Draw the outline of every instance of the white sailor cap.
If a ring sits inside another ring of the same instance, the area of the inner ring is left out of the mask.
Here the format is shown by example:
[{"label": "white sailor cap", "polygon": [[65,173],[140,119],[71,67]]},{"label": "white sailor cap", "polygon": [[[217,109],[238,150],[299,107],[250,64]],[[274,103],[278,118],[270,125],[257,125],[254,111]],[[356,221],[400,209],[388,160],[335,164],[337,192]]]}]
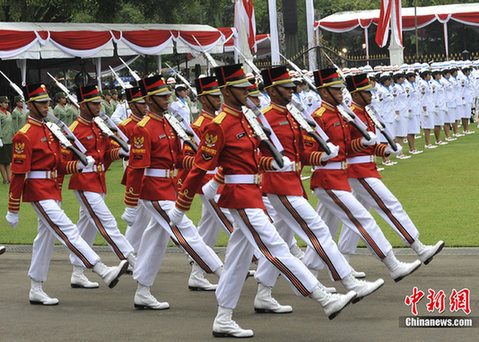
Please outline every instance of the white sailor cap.
[{"label": "white sailor cap", "polygon": [[373,68],[368,64],[369,65],[366,65],[363,67],[363,71],[366,72],[372,72],[373,70]]},{"label": "white sailor cap", "polygon": [[420,69],[421,67],[421,63],[417,62],[413,64],[413,68],[416,69]]},{"label": "white sailor cap", "polygon": [[399,69],[406,70],[410,67],[409,66],[408,64],[402,64],[400,67],[401,68]]}]

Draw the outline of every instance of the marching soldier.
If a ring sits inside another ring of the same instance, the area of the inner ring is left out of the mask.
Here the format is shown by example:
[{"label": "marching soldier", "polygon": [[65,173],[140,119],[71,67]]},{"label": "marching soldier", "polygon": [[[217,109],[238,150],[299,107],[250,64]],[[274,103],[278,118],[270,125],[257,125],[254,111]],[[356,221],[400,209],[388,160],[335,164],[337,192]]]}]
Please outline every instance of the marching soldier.
[{"label": "marching soldier", "polygon": [[[133,87],[125,90],[127,101],[131,109],[131,113],[129,117],[118,125],[118,127],[125,135],[129,140],[131,142],[133,131],[137,124],[141,121],[148,111],[148,108],[145,99],[147,94],[143,87]],[[137,254],[139,247],[142,235],[148,224],[150,217],[146,209],[143,205],[139,204],[136,214],[136,217],[125,217],[127,220],[127,228],[125,233],[125,237],[130,243]],[[126,186],[127,166],[128,162],[126,159],[124,163],[125,167],[124,176],[121,183]]]},{"label": "marching soldier", "polygon": [[117,267],[108,267],[101,262],[100,258],[80,236],[77,228],[66,215],[59,205],[61,198],[60,184],[56,179],[59,173],[77,173],[86,168],[92,167],[95,160],[91,157],[87,157],[87,165],[74,161],[67,162],[62,158],[60,144],[49,129],[45,122],[48,110],[49,97],[45,86],[41,84],[29,84],[24,87],[23,92],[30,112],[27,124],[13,137],[14,155],[13,174],[9,192],[8,212],[6,218],[7,222],[14,228],[18,225],[19,218],[20,200],[31,203],[38,216],[38,234],[33,243],[32,252],[32,260],[28,275],[31,279],[31,286],[29,297],[31,304],[50,305],[58,305],[58,299],[49,297],[42,289],[42,283],[46,281],[50,260],[56,238],[75,256],[77,264],[81,264],[99,274],[105,283],[111,288],[116,285],[120,276],[126,271],[128,264],[124,259]]},{"label": "marching soldier", "polygon": [[[301,129],[286,107],[292,98],[295,85],[289,77],[285,66],[262,70],[262,76],[267,90],[271,99],[271,106],[264,111],[265,116],[285,150],[281,153],[294,163],[289,169],[282,171],[268,171],[263,174],[262,183],[262,192],[266,194],[269,201],[274,209],[273,223],[285,241],[291,241],[295,232],[310,247],[315,250],[328,267],[330,274],[335,281],[341,281],[347,290],[356,292],[357,296],[353,302],[357,301],[375,291],[385,283],[381,278],[373,283],[357,280],[353,275],[353,271],[339,251],[329,232],[328,228],[308,202],[301,181],[301,168],[305,165],[317,166],[326,164],[329,159],[334,158],[337,154],[337,147],[329,143],[331,154],[311,150],[305,147]],[[260,258],[258,268],[255,277],[258,282],[258,289],[254,304],[256,312],[266,312],[283,313],[292,311],[291,306],[281,306],[271,295],[271,289],[274,285],[280,273],[275,267],[264,258]],[[270,155],[268,151],[262,148],[263,155]]]},{"label": "marching soldier", "polygon": [[11,114],[14,127],[13,128],[15,133],[21,128],[24,126],[27,120],[28,115],[23,108],[23,101],[21,96],[19,95],[18,95],[14,97],[15,107]]},{"label": "marching soldier", "polygon": [[[104,134],[93,120],[99,116],[101,99],[97,86],[88,86],[77,89],[77,97],[80,108],[80,116],[70,127],[70,129],[86,149],[89,156],[95,158],[95,164],[71,176],[68,189],[73,190],[80,205],[79,219],[77,225],[80,235],[91,247],[98,232],[102,236],[115,254],[121,260],[128,260],[129,264],[134,268],[135,258],[133,254],[133,248],[120,232],[115,218],[106,205],[104,199],[107,194],[105,173],[110,164],[124,156],[128,156],[128,153],[119,148],[113,148],[108,136]],[[90,282],[84,274],[84,266],[71,254],[70,260],[73,266],[73,272],[71,278],[71,286],[75,288],[97,288],[99,283]]]},{"label": "marching soldier", "polygon": [[174,239],[202,268],[206,273],[214,273],[219,276],[222,270],[222,263],[214,251],[203,242],[191,220],[185,217],[170,224],[171,218],[170,213],[176,200],[175,169],[180,168],[189,169],[193,161],[192,157],[183,155],[178,137],[164,116],[164,112],[168,109],[168,100],[171,93],[161,76],[155,76],[142,79],[142,85],[149,95],[145,98],[151,111],[135,126],[132,137],[129,162],[126,180],[125,209],[124,218],[135,217],[137,213],[137,206],[139,201],[146,207],[151,218],[151,222],[143,234],[138,253],[138,258],[134,269],[133,278],[139,283],[134,299],[135,308],[157,310],[168,309],[170,305],[166,302],[160,302],[149,292],[158,272],[170,238]]},{"label": "marching soldier", "polygon": [[[378,259],[382,261],[389,270],[391,278],[398,281],[415,271],[422,264],[419,260],[409,263],[399,262],[393,252],[392,247],[371,215],[352,194],[348,180],[347,159],[351,153],[358,153],[375,144],[377,139],[373,132],[369,132],[370,141],[364,137],[352,139],[351,134],[352,128],[343,118],[336,106],[342,104],[342,92],[343,82],[335,69],[323,69],[315,72],[315,81],[319,94],[323,100],[322,106],[314,113],[313,117],[329,138],[331,143],[339,146],[339,154],[325,165],[317,166],[311,178],[311,188],[319,201],[318,212],[329,228],[332,236],[336,236],[338,225],[337,220],[344,222],[347,227],[355,232],[363,240]],[[323,268],[318,254],[308,246],[303,261],[309,268],[316,269]]]},{"label": "marching soldier", "polygon": [[[232,318],[233,309],[236,307],[254,251],[261,251],[266,258],[278,268],[300,295],[310,297],[319,302],[331,320],[357,295],[352,290],[345,295],[330,294],[321,289],[318,281],[309,271],[302,262],[291,254],[288,246],[278,234],[265,213],[259,186],[260,179],[259,170],[278,170],[282,168],[270,157],[261,156],[257,150],[260,142],[255,136],[242,111],[242,106],[246,104],[247,88],[251,85],[246,77],[241,64],[234,64],[215,68],[215,74],[223,96],[224,102],[221,113],[206,127],[193,167],[184,182],[175,205],[169,214],[173,225],[184,220],[184,212],[188,210],[207,170],[213,170],[219,165],[223,166],[225,186],[218,202],[219,207],[229,208],[235,222],[235,229],[231,235],[226,252],[225,268],[220,278],[216,292],[218,303],[218,312],[213,324],[213,335],[217,337],[250,337],[254,335],[252,330],[241,328]],[[292,163],[283,156],[284,168],[291,167]]]},{"label": "marching soldier", "polygon": [[[391,147],[380,144],[376,144],[358,152],[351,153],[347,159],[348,180],[356,198],[368,209],[372,208],[394,229],[405,245],[413,249],[424,264],[428,264],[436,254],[442,250],[444,242],[440,241],[434,246],[425,246],[419,239],[419,232],[397,199],[381,181],[381,177],[377,171],[375,161],[375,156],[381,156],[387,154],[399,154],[401,148],[398,143],[396,152]],[[352,95],[353,103],[351,108],[361,121],[363,121],[370,131],[374,131],[375,127],[364,107],[370,104],[372,86],[368,79],[366,73],[347,77],[346,82],[348,88]],[[360,237],[351,230],[342,228],[338,244],[342,253],[348,256],[354,254]],[[362,137],[357,130],[351,130],[351,139],[356,139]]]},{"label": "marching soldier", "polygon": [[12,115],[7,109],[9,105],[9,100],[7,96],[0,96],[0,172],[2,176],[4,185],[10,183],[11,173],[10,167],[12,159],[12,138],[14,134],[14,124],[12,120]]}]

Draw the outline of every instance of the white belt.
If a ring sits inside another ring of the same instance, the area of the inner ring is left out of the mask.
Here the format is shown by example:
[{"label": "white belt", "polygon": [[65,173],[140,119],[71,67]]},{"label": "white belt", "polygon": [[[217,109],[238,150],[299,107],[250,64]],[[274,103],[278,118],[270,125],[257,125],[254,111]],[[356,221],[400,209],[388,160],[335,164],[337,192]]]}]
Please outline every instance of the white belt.
[{"label": "white belt", "polygon": [[207,171],[206,174],[210,175],[214,174],[213,175],[217,173],[218,169],[219,168],[215,168],[214,170]]},{"label": "white belt", "polygon": [[225,175],[225,184],[259,184],[261,183],[262,175],[260,174],[235,174],[233,175]]},{"label": "white belt", "polygon": [[57,172],[56,170],[54,171],[31,171],[26,174],[26,178],[29,179],[53,179],[57,177]]},{"label": "white belt", "polygon": [[273,170],[269,170],[265,172],[293,172],[300,171],[301,169],[301,164],[300,162],[296,162],[292,164],[291,165],[288,169],[281,171]]},{"label": "white belt", "polygon": [[98,164],[100,165],[93,165],[92,167],[88,168],[86,168],[82,169],[82,173],[102,172],[105,171],[104,165],[102,164]]},{"label": "white belt", "polygon": [[146,168],[144,171],[144,175],[147,176],[151,177],[170,178],[174,178],[177,174],[177,170],[164,169]]},{"label": "white belt", "polygon": [[348,158],[347,159],[347,163],[350,164],[370,163],[375,163],[376,161],[376,157],[373,155],[368,155],[366,156],[359,156]]},{"label": "white belt", "polygon": [[315,166],[315,170],[323,169],[338,170],[343,170],[347,169],[347,163],[346,161],[343,161],[339,162],[328,162],[326,165],[322,166]]}]

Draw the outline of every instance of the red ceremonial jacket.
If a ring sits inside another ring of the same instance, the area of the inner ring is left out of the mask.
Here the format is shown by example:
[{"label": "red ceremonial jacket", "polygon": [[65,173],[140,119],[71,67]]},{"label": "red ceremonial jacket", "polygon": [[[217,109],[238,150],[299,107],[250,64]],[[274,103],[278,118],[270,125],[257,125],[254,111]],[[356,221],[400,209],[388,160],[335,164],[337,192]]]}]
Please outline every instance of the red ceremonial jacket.
[{"label": "red ceremonial jacket", "polygon": [[[132,137],[130,140],[131,144],[126,187],[125,202],[126,206],[136,206],[139,198],[146,200],[176,200],[176,190],[174,178],[174,170],[178,168],[191,168],[193,161],[193,157],[189,156],[184,156],[181,149],[180,141],[175,132],[166,119],[159,115],[149,112],[134,128]],[[171,170],[171,177],[169,178],[144,176],[144,168],[150,168],[167,170]]]},{"label": "red ceremonial jacket", "polygon": [[[131,142],[131,138],[133,134],[133,131],[138,122],[142,120],[133,114],[131,114],[127,119],[121,122],[118,126],[118,127],[125,135],[128,139],[129,144]],[[127,169],[125,169],[121,183],[122,185],[126,185],[126,183]],[[128,162],[129,161],[125,161],[127,166]]]},{"label": "red ceremonial jacket", "polygon": [[341,162],[345,165],[344,169],[318,169],[313,172],[310,185],[311,189],[318,188],[351,191],[348,181],[348,174],[346,166],[346,158],[349,157],[351,153],[363,150],[366,147],[360,142],[361,138],[351,139],[351,127],[343,120],[341,115],[337,109],[323,100],[321,107],[316,110],[312,115],[314,119],[324,131],[329,138],[329,141],[335,145],[339,146],[339,151],[338,156],[328,161],[328,163]]},{"label": "red ceremonial jacket", "polygon": [[106,186],[105,173],[112,161],[119,159],[119,148],[112,146],[109,137],[101,132],[96,124],[92,121],[89,122],[80,116],[72,124],[69,128],[87,150],[86,154],[95,158],[95,166],[100,166],[104,168],[95,172],[79,173],[71,176],[69,184],[69,189],[102,193],[106,194],[107,190]]},{"label": "red ceremonial jacket", "polygon": [[61,196],[60,185],[55,177],[48,179],[31,179],[25,178],[26,174],[31,171],[51,171],[54,175],[56,171],[59,174],[74,173],[78,172],[77,165],[79,161],[67,161],[62,158],[62,152],[59,142],[53,135],[45,124],[29,116],[27,122],[14,136],[12,141],[13,147],[12,167],[11,165],[12,177],[9,192],[9,197],[8,210],[14,212],[18,212],[20,208],[20,200],[23,196],[23,202],[32,202],[49,199],[57,200],[61,200]]},{"label": "red ceremonial jacket", "polygon": [[[262,179],[262,191],[266,193],[283,195],[306,196],[301,179],[301,167],[305,165],[320,165],[322,152],[314,151],[309,148],[305,148],[305,144],[302,131],[287,109],[287,108],[276,104],[272,102],[270,106],[264,109],[264,113],[265,117],[285,150],[281,153],[295,163],[295,171],[287,172],[264,172]],[[261,152],[265,155],[271,155],[268,149],[261,146]]]},{"label": "red ceremonial jacket", "polygon": [[[258,148],[260,141],[255,137],[251,128],[242,112],[223,104],[222,111],[206,126],[198,152],[195,157],[194,165],[184,182],[179,194],[176,206],[182,210],[188,210],[196,192],[207,170],[214,170],[217,166],[222,165],[224,176],[230,175],[259,174],[260,169],[267,170],[272,169],[272,158],[261,156]],[[237,209],[246,208],[258,208],[265,209],[262,199],[261,192],[258,184],[225,184],[218,203],[220,207]]]},{"label": "red ceremonial jacket", "polygon": [[[377,170],[375,162],[368,162],[370,163],[348,164],[347,170],[349,178],[366,178],[368,177],[381,178]],[[385,157],[385,150],[387,145],[383,144],[376,144],[376,145],[368,147],[360,151],[350,153],[349,158],[360,156],[378,156]],[[375,125],[366,113],[365,108],[353,102],[350,108],[367,127],[368,131],[375,132]],[[353,139],[362,137],[361,133],[355,129],[351,129],[351,138]]]}]

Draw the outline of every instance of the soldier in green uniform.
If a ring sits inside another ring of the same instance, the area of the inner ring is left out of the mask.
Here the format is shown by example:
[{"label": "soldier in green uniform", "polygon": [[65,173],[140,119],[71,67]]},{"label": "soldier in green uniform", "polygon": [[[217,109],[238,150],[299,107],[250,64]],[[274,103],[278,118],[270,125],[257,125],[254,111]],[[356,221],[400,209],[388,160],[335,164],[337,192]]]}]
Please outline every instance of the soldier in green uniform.
[{"label": "soldier in green uniform", "polygon": [[118,95],[118,90],[114,89],[112,89],[111,92],[111,96],[112,98],[110,104],[112,107],[112,114],[116,109],[117,105],[119,104]]},{"label": "soldier in green uniform", "polygon": [[57,103],[53,111],[53,114],[67,125],[71,125],[70,119],[67,112],[66,111],[66,94],[63,92],[57,92],[55,96]]},{"label": "soldier in green uniform", "polygon": [[12,139],[14,134],[13,123],[11,113],[7,111],[10,102],[7,96],[0,96],[0,172],[2,176],[4,185],[10,183],[11,174],[10,167],[11,162],[12,158]]},{"label": "soldier in green uniform", "polygon": [[14,97],[14,101],[16,105],[11,114],[12,118],[14,133],[15,133],[24,126],[27,120],[28,115],[26,111],[24,110],[23,105],[23,101],[21,96],[18,95]]},{"label": "soldier in green uniform", "polygon": [[67,113],[68,122],[65,122],[68,126],[72,124],[78,118],[79,114],[79,109],[74,105],[73,104],[70,99],[67,99],[67,103],[65,107],[65,109]]},{"label": "soldier in green uniform", "polygon": [[110,90],[106,89],[102,91],[104,97],[102,101],[101,102],[101,112],[105,113],[110,118],[113,113],[111,102],[112,102]]}]

